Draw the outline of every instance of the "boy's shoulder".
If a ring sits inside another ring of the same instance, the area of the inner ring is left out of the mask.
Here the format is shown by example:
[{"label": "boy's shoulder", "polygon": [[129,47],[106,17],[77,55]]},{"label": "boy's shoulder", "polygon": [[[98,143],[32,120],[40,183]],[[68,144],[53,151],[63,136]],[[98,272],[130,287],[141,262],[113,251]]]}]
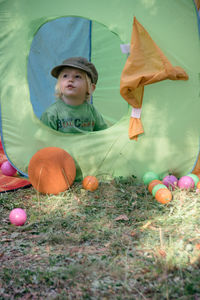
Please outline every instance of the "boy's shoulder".
[{"label": "boy's shoulder", "polygon": [[50,111],[56,110],[58,108],[63,105],[63,101],[59,99],[57,100],[48,106],[47,110]]},{"label": "boy's shoulder", "polygon": [[94,104],[88,102],[84,102],[85,103],[83,105],[87,106],[89,109],[94,110],[96,109],[94,105]]},{"label": "boy's shoulder", "polygon": [[93,113],[98,114],[99,113],[98,110],[93,103],[87,103],[89,110]]}]

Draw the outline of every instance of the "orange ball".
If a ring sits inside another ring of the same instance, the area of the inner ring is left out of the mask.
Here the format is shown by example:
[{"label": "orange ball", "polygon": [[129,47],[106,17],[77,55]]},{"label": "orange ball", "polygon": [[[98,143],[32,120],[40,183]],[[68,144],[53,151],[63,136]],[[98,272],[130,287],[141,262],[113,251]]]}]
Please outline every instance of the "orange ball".
[{"label": "orange ball", "polygon": [[94,176],[87,176],[83,179],[82,184],[83,188],[90,191],[94,191],[98,188],[99,184],[98,179]]},{"label": "orange ball", "polygon": [[197,190],[198,188],[200,191],[200,180],[197,184],[196,188],[197,186]]},{"label": "orange ball", "polygon": [[155,195],[155,199],[159,202],[163,204],[165,204],[171,201],[172,199],[172,194],[170,190],[168,189],[162,188],[158,190]]},{"label": "orange ball", "polygon": [[158,184],[162,184],[162,181],[156,179],[154,180],[153,180],[149,183],[148,188],[149,192],[152,193],[153,187],[157,185]]},{"label": "orange ball", "polygon": [[75,163],[72,157],[69,153],[62,149],[57,147],[48,147],[40,150],[35,153],[31,159],[29,163],[28,169],[28,173],[29,179],[34,188],[38,191],[44,194],[58,194],[68,189],[73,183],[75,179],[76,174],[76,170]]}]

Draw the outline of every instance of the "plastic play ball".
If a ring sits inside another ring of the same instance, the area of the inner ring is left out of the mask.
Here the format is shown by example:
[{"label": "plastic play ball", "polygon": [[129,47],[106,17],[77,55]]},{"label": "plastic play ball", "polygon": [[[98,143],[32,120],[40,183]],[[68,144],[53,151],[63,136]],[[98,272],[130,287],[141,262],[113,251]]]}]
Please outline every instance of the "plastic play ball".
[{"label": "plastic play ball", "polygon": [[160,189],[167,189],[167,187],[163,184],[158,184],[154,186],[152,190],[152,195],[155,197],[156,192]]},{"label": "plastic play ball", "polygon": [[12,166],[8,160],[6,161],[4,161],[1,166],[1,170],[3,174],[3,175],[10,176],[14,176],[16,174],[17,170]]},{"label": "plastic play ball", "polygon": [[54,194],[56,195],[70,188],[74,181],[76,176],[76,169],[75,162],[71,155],[63,149],[56,147],[48,147],[41,149],[34,154],[31,159],[29,163],[28,170],[29,179],[34,188],[38,191],[44,194]]},{"label": "plastic play ball", "polygon": [[178,187],[181,189],[189,189],[194,188],[194,186],[195,184],[193,179],[189,176],[184,176],[180,178],[178,182]]},{"label": "plastic play ball", "polygon": [[151,181],[156,179],[159,180],[159,178],[157,174],[151,171],[147,172],[146,172],[143,177],[143,181],[145,185],[148,185]]},{"label": "plastic play ball", "polygon": [[198,176],[192,173],[190,174],[186,175],[190,177],[194,180],[195,186],[196,188],[197,184],[200,180]]},{"label": "plastic play ball", "polygon": [[200,189],[200,180],[197,184],[197,186],[196,186],[199,191]]},{"label": "plastic play ball", "polygon": [[177,188],[178,183],[178,179],[173,175],[168,175],[164,177],[162,181],[164,185],[165,185],[169,188],[170,187],[174,190],[176,186]]},{"label": "plastic play ball", "polygon": [[162,181],[156,179],[154,180],[153,180],[149,183],[148,188],[149,192],[152,193],[152,189],[155,188],[153,187],[159,184],[162,184]]},{"label": "plastic play ball", "polygon": [[94,176],[87,176],[83,179],[82,184],[83,188],[90,191],[94,191],[98,188],[99,184],[98,179]]},{"label": "plastic play ball", "polygon": [[170,190],[168,189],[167,189],[163,188],[165,189],[160,189],[156,192],[155,197],[155,199],[159,202],[163,204],[167,204],[168,203],[172,200],[172,194]]},{"label": "plastic play ball", "polygon": [[12,224],[18,226],[23,226],[27,219],[27,216],[25,210],[24,210],[20,208],[16,208],[12,210],[9,215],[9,219]]}]

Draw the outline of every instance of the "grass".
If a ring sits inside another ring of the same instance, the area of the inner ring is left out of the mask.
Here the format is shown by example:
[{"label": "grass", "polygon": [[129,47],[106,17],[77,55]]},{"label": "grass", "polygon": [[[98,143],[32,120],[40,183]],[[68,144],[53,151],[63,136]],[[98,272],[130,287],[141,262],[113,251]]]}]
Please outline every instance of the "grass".
[{"label": "grass", "polygon": [[[200,299],[200,197],[200,192],[173,190],[173,200],[167,205],[160,204],[149,193],[146,187],[133,177],[125,179],[121,178],[114,179],[107,181],[101,180],[98,190],[91,192],[82,189],[81,183],[75,183],[70,190],[55,196],[40,195],[32,188],[24,189],[0,194],[0,218],[1,223],[0,232],[0,299],[122,299]],[[25,225],[20,227],[11,225],[8,218],[10,211],[17,206],[26,209],[28,217]]]}]

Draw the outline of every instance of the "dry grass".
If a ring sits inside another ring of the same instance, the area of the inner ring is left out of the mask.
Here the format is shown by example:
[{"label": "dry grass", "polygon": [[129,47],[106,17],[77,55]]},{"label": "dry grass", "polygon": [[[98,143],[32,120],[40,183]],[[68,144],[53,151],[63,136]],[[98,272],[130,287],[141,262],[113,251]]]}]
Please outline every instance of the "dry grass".
[{"label": "dry grass", "polygon": [[[173,192],[173,200],[167,205],[159,204],[149,193],[146,187],[132,177],[127,179],[122,178],[101,181],[98,191],[90,192],[83,190],[80,183],[75,183],[71,190],[56,196],[47,196],[39,194],[32,188],[1,194],[0,199],[1,204],[0,253],[1,266],[0,273],[0,299],[125,299],[200,299],[200,277],[199,273],[200,261],[200,194],[195,191],[183,191],[177,190]],[[26,224],[20,227],[16,227],[10,224],[8,218],[10,210],[16,207],[20,207],[26,209],[28,217]]]}]

